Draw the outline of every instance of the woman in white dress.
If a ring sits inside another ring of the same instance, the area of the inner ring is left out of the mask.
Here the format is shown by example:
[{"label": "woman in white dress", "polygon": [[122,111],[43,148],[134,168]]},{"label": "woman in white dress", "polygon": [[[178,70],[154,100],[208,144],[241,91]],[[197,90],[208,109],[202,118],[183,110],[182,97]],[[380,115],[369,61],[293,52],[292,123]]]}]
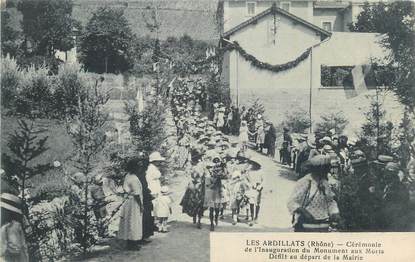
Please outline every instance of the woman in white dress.
[{"label": "woman in white dress", "polygon": [[127,165],[127,174],[124,179],[124,183],[123,185],[124,191],[128,194],[127,198],[122,207],[118,234],[118,238],[127,241],[127,248],[134,250],[139,250],[138,241],[142,240],[143,230],[142,224],[143,212],[143,191],[142,186],[137,176],[134,174],[133,165]]}]

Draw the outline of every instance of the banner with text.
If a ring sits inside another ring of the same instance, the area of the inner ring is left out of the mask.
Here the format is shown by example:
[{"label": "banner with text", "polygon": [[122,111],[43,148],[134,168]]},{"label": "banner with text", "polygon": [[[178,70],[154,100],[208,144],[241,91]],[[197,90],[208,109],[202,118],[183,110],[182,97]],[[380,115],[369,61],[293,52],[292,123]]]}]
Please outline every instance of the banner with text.
[{"label": "banner with text", "polygon": [[210,233],[210,262],[227,262],[288,261],[303,262],[322,261],[326,262],[335,261],[392,262],[411,262],[415,261],[415,233],[330,233],[326,234],[322,233],[307,233],[303,234],[299,233]]}]

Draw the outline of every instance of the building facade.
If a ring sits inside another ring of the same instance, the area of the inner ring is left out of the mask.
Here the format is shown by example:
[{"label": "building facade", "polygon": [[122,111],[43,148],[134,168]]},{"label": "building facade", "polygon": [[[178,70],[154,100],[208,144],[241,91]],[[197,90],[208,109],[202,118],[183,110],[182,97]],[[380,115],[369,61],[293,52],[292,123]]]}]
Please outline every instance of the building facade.
[{"label": "building facade", "polygon": [[348,24],[356,21],[358,15],[362,10],[364,2],[379,2],[379,0],[354,0],[350,1],[344,0],[326,0],[322,1],[318,0],[226,0],[220,1],[220,5],[223,5],[223,31],[225,32],[245,21],[269,8],[275,3],[276,6],[288,12],[328,31],[341,32],[349,32]]},{"label": "building facade", "polygon": [[[342,111],[350,123],[346,132],[350,135],[359,129],[364,120],[364,112],[368,111],[376,86],[366,86],[366,78],[362,68],[369,65],[373,59],[384,59],[388,53],[379,43],[383,36],[373,33],[337,32],[331,32],[311,22],[274,5],[269,8],[226,31],[222,35],[222,45],[225,46],[237,43],[243,50],[232,49],[225,54],[222,69],[222,80],[230,89],[233,103],[238,106],[246,105],[254,98],[260,98],[266,108],[266,116],[276,124],[282,122],[287,115],[299,110],[310,116],[313,124],[320,122],[320,116],[328,112]],[[387,120],[395,120],[400,119],[401,107],[394,96],[389,93],[381,99],[388,111]],[[290,66],[302,56],[307,50],[311,50],[307,56],[294,66]],[[263,64],[284,68],[278,72],[271,70]],[[258,61],[252,62],[252,56]]]}]

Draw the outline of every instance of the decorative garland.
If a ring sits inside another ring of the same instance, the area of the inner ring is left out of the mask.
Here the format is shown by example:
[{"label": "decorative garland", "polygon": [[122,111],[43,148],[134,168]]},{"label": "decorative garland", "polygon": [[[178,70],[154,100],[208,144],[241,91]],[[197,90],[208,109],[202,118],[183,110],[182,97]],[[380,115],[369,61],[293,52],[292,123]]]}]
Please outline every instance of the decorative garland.
[{"label": "decorative garland", "polygon": [[298,57],[296,59],[283,64],[272,65],[268,63],[260,61],[255,57],[252,55],[247,53],[237,42],[233,42],[234,48],[244,59],[251,63],[251,65],[260,69],[271,71],[275,73],[276,73],[288,70],[293,68],[306,59],[309,55],[311,51],[311,48],[309,48]]},{"label": "decorative garland", "polygon": [[282,64],[273,65],[265,62],[260,61],[255,57],[247,52],[240,46],[238,42],[234,41],[234,42],[228,44],[224,47],[217,50],[217,54],[214,56],[212,56],[207,59],[203,61],[195,62],[194,65],[199,69],[203,69],[204,65],[209,64],[215,60],[222,57],[225,52],[235,50],[247,61],[251,63],[251,65],[257,68],[270,71],[276,73],[288,70],[293,68],[306,59],[307,59],[311,52],[311,48],[309,48],[300,55],[300,56],[293,60],[286,63]]}]

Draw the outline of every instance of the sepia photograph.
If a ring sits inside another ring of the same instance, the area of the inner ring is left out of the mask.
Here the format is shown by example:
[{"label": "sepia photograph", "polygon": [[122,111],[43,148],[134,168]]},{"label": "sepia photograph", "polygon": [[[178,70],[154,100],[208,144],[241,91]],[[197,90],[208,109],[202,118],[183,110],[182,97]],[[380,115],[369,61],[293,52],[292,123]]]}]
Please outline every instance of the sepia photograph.
[{"label": "sepia photograph", "polygon": [[[395,0],[1,0],[1,198],[0,261],[10,262],[75,261],[95,262],[138,261],[168,262],[319,261],[415,262],[415,178],[415,2]],[[400,245],[401,251],[390,249]]]}]

